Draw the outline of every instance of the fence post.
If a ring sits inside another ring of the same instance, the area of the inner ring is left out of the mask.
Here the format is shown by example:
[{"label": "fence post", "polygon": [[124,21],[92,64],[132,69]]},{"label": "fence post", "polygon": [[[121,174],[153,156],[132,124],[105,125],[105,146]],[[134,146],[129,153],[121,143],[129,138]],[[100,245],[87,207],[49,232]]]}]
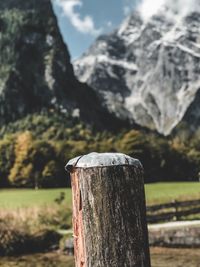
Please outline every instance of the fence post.
[{"label": "fence post", "polygon": [[68,162],[66,168],[71,174],[73,201],[73,217],[74,239],[74,246],[76,267],[120,267],[124,266],[129,267],[150,267],[150,262],[146,216],[145,196],[144,192],[143,169],[139,161],[120,153],[92,153],[81,157],[78,157]]},{"label": "fence post", "polygon": [[179,212],[178,208],[179,204],[178,201],[174,200],[172,201],[174,202],[172,202],[174,206],[175,212],[175,217],[176,221],[179,221],[180,220],[179,213],[177,212]]}]

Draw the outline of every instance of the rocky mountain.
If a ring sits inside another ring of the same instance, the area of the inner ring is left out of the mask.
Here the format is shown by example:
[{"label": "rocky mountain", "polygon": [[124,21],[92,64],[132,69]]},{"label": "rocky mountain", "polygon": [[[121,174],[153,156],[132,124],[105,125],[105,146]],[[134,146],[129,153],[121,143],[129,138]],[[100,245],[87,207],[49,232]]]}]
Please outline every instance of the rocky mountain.
[{"label": "rocky mountain", "polygon": [[79,117],[88,123],[92,123],[99,126],[106,126],[110,127],[118,125],[118,120],[114,119],[101,104],[97,94],[85,84],[78,82],[74,75],[73,68],[70,62],[70,57],[66,46],[59,31],[56,18],[54,14],[50,0],[8,0],[4,1],[0,1],[0,125],[22,118],[28,114],[41,111],[45,109],[50,110],[54,110],[68,116]]},{"label": "rocky mountain", "polygon": [[200,12],[197,11],[181,16],[176,12],[166,8],[151,17],[147,21],[143,19],[139,12],[135,12],[125,20],[119,28],[110,34],[99,37],[97,40],[82,57],[74,62],[75,73],[79,80],[86,83],[95,89],[100,94],[103,104],[120,119],[127,119],[132,123],[134,122],[142,126],[155,130],[164,135],[168,135],[175,129],[183,124],[191,130],[196,131],[200,126]]}]

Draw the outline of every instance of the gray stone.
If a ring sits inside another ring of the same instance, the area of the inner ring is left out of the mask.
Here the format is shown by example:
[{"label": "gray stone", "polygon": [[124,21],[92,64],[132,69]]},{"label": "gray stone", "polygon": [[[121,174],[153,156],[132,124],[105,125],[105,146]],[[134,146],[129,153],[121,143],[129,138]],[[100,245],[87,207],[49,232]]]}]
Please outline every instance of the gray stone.
[{"label": "gray stone", "polygon": [[180,123],[185,122],[190,128],[190,130],[195,129],[200,126],[200,75],[200,47],[199,43],[200,35],[200,9],[195,12],[185,14],[179,19],[178,15],[172,12],[171,16],[167,16],[166,13],[159,13],[145,21],[142,18],[139,13],[134,13],[124,21],[120,27],[112,33],[98,38],[97,40],[83,56],[74,62],[75,73],[79,80],[87,83],[95,89],[100,95],[102,100],[109,110],[122,119],[127,119],[132,123],[134,122],[140,125],[155,130],[164,135],[169,135]]}]

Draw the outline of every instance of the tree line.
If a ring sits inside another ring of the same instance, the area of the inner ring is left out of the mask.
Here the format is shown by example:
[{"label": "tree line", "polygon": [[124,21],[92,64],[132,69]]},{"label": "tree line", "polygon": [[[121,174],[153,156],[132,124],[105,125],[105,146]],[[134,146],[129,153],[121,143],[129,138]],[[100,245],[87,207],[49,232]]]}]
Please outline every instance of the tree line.
[{"label": "tree line", "polygon": [[121,152],[127,154],[140,160],[144,166],[145,172],[145,182],[170,181],[197,181],[200,170],[200,138],[196,138],[184,141],[177,137],[167,139],[156,134],[138,130],[124,130],[117,134],[106,132],[97,132],[79,123],[69,124],[51,117],[38,115],[29,118],[20,122],[21,128],[19,130],[19,123],[16,127],[12,125],[6,129],[5,133],[1,132],[0,149],[0,187],[19,187],[38,188],[61,187],[71,186],[69,176],[64,169],[66,162],[70,159],[74,157],[95,151],[98,152]]}]

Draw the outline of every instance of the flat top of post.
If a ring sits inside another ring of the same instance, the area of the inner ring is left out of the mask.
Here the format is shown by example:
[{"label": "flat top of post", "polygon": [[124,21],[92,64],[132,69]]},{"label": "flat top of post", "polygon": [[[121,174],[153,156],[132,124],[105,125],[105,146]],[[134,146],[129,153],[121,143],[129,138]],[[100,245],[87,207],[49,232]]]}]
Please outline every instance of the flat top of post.
[{"label": "flat top of post", "polygon": [[140,161],[129,156],[121,153],[98,153],[94,152],[87,155],[80,156],[70,160],[67,164],[66,166],[66,170],[70,172],[71,172],[73,168],[83,168],[102,167],[112,166],[123,165],[131,165],[137,167],[141,167],[141,165]]}]

